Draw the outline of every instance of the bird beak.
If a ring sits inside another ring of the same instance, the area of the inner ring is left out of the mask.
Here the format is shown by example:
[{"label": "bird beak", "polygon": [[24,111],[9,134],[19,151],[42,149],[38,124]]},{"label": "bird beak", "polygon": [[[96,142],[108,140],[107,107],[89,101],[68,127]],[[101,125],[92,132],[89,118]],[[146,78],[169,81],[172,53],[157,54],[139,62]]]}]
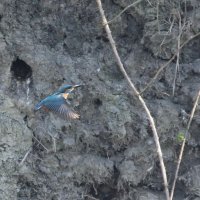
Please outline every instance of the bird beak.
[{"label": "bird beak", "polygon": [[81,87],[83,85],[74,85],[73,88]]},{"label": "bird beak", "polygon": [[74,89],[79,87],[83,85],[76,85],[72,86],[72,87],[69,91],[68,93],[71,93]]}]

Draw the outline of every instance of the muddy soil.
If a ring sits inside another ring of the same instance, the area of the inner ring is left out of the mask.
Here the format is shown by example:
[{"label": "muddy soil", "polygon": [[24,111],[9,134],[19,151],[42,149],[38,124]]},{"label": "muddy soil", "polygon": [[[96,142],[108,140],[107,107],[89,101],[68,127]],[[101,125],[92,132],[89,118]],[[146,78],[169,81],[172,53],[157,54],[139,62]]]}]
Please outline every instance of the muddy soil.
[{"label": "muddy soil", "polygon": [[[5,200],[135,200],[165,200],[160,168],[151,129],[146,114],[137,99],[130,90],[116,63],[108,40],[102,25],[96,2],[91,0],[80,1],[76,0],[0,0],[0,117],[1,121],[0,130],[0,199]],[[128,73],[138,89],[142,90],[153,77],[159,68],[169,60],[177,51],[178,43],[182,44],[200,31],[200,2],[196,0],[169,1],[143,0],[127,10],[111,23],[110,27],[122,60]],[[187,43],[179,54],[178,71],[176,76],[176,58],[162,72],[151,87],[142,94],[155,120],[160,139],[170,186],[172,183],[180,147],[181,137],[185,132],[189,116],[200,85],[200,37],[196,37]],[[200,200],[200,112],[198,107],[190,129],[190,135],[187,142],[175,192],[174,200]],[[75,84],[84,84],[70,98],[71,105],[81,116],[79,120],[66,121],[53,114],[42,111],[34,112],[34,105],[43,98],[55,91],[62,83]],[[128,0],[105,0],[101,2],[110,21],[127,6],[133,2]],[[176,81],[174,96],[172,96],[174,77]]]}]

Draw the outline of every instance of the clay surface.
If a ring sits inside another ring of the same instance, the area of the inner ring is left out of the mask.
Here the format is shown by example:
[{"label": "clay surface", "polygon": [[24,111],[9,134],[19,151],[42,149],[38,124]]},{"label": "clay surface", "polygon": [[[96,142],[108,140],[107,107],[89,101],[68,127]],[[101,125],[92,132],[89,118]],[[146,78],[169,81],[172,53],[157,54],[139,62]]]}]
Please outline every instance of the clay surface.
[{"label": "clay surface", "polygon": [[[134,200],[161,200],[165,199],[160,168],[151,129],[146,115],[137,98],[133,96],[127,83],[119,70],[114,58],[113,53],[102,25],[96,2],[92,0],[0,0],[0,158],[0,199],[5,200]],[[181,32],[181,44],[200,31],[200,4],[198,0],[170,1],[143,0],[136,5],[130,8],[109,25],[125,68],[138,89],[142,90],[153,77],[159,68],[169,60],[177,51],[178,39]],[[180,54],[175,93],[172,97],[173,82],[175,75],[176,59],[159,75],[152,87],[144,92],[143,96],[155,120],[167,169],[167,173],[170,186],[172,183],[180,147],[180,134],[185,133],[188,118],[200,86],[200,37],[196,37],[183,48]],[[187,142],[175,192],[174,200],[200,200],[200,112],[198,106],[190,131],[190,136]],[[84,86],[75,91],[70,100],[71,104],[80,115],[80,120],[70,121],[65,121],[52,114],[42,111],[34,112],[34,105],[43,98],[55,91],[62,83],[73,84],[83,84]],[[106,15],[109,21],[133,1],[128,0],[102,0]]]}]

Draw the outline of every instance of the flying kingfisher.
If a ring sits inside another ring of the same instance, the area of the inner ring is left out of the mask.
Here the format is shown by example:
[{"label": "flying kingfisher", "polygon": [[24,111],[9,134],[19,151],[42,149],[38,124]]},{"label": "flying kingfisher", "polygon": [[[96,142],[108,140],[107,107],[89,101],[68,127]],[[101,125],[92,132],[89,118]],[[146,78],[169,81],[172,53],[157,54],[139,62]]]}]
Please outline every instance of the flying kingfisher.
[{"label": "flying kingfisher", "polygon": [[81,116],[79,114],[75,112],[72,108],[69,107],[69,101],[67,100],[70,93],[76,88],[80,87],[82,85],[70,85],[64,84],[66,85],[61,86],[56,92],[51,95],[48,96],[41,101],[37,104],[35,106],[34,110],[36,110],[36,111],[42,108],[47,111],[51,111],[59,115],[61,118],[66,119],[77,119]]}]

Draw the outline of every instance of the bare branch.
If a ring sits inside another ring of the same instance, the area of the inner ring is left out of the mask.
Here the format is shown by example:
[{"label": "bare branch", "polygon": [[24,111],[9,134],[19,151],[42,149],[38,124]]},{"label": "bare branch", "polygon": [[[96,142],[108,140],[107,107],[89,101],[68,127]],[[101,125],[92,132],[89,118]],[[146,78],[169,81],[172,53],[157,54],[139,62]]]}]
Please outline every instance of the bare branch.
[{"label": "bare branch", "polygon": [[[176,62],[175,73],[174,77],[172,89],[172,94],[174,97],[176,85],[177,75],[178,71],[179,73],[179,62],[180,56],[180,52],[179,50],[177,55]],[[183,26],[182,25],[180,12],[178,12],[179,24],[179,34],[177,38],[177,49],[180,49],[180,43],[181,37],[183,30],[183,29],[185,25],[185,22]]]},{"label": "bare branch", "polygon": [[35,136],[32,136],[34,140],[35,139],[38,143],[39,144],[48,152],[49,152],[49,149],[46,148]]},{"label": "bare branch", "polygon": [[149,87],[151,87],[154,82],[157,78],[160,73],[173,61],[183,47],[187,44],[193,39],[199,36],[200,34],[200,32],[198,32],[198,33],[192,36],[181,45],[179,49],[178,48],[175,54],[174,54],[168,62],[161,66],[159,70],[157,71],[155,75],[150,81],[147,85],[140,93],[141,94],[145,92]]},{"label": "bare branch", "polygon": [[148,0],[147,0],[148,4],[152,7],[153,7],[150,1]]},{"label": "bare branch", "polygon": [[89,198],[93,200],[100,200],[92,196],[88,195],[82,195],[85,197]]},{"label": "bare branch", "polygon": [[189,133],[189,128],[190,130],[191,123],[193,119],[196,108],[197,107],[200,96],[200,89],[197,96],[197,97],[192,110],[191,113],[189,121],[187,127],[184,139],[182,143],[180,152],[177,164],[175,175],[172,187],[170,196],[170,200],[174,199],[173,198],[176,183],[177,177],[178,179],[178,174],[180,166],[182,159],[185,146]]},{"label": "bare branch", "polygon": [[159,49],[160,47],[160,51],[161,49],[163,44],[165,44],[166,37],[172,32],[172,29],[174,25],[175,19],[174,15],[173,18],[171,22],[170,21],[170,25],[169,29],[166,34],[161,43]]},{"label": "bare branch", "polygon": [[169,200],[169,195],[168,184],[165,166],[164,163],[161,149],[159,139],[155,125],[154,119],[153,118],[144,100],[140,95],[138,91],[128,75],[122,63],[116,47],[115,42],[112,36],[111,31],[107,22],[107,20],[105,16],[104,11],[102,7],[101,0],[96,0],[100,13],[102,18],[103,24],[105,29],[115,57],[118,65],[122,73],[128,82],[129,85],[134,93],[138,98],[142,105],[145,110],[145,111],[150,122],[156,146],[157,151],[161,169],[164,185],[166,197],[167,200]]},{"label": "bare branch", "polygon": [[28,150],[23,158],[19,164],[21,166],[22,166],[28,156],[32,149],[32,148],[32,147],[28,149],[30,150]]},{"label": "bare branch", "polygon": [[[127,10],[132,7],[141,2],[143,0],[137,0],[137,1],[131,4],[126,7],[117,15],[112,19],[111,20],[106,23],[109,24],[115,20]],[[105,24],[104,23],[104,25],[105,25]]]},{"label": "bare branch", "polygon": [[158,28],[158,32],[160,35],[160,27],[159,16],[159,12],[160,0],[157,0],[156,11],[157,24]]}]

